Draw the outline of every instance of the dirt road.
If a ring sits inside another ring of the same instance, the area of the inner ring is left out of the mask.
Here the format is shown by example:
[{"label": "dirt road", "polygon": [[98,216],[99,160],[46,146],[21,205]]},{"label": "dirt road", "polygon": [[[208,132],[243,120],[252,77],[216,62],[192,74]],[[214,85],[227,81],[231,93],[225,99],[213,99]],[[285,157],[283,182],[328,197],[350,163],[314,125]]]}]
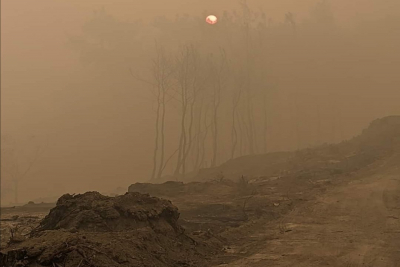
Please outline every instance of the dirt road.
[{"label": "dirt road", "polygon": [[245,257],[225,265],[218,266],[241,267],[282,266],[339,266],[343,267],[350,266],[369,266],[373,267],[390,266],[400,266],[400,176],[386,174],[382,176],[372,176],[358,180],[354,180],[338,187],[333,187],[310,204],[300,206],[282,218],[278,223],[274,222],[264,227],[260,232],[257,238],[258,245]]}]

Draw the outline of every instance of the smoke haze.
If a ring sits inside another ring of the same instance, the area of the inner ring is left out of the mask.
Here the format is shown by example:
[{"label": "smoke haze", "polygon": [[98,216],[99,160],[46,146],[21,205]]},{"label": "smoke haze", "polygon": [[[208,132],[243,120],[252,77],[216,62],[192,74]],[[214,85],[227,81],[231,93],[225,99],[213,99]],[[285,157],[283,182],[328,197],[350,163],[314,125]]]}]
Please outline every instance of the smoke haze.
[{"label": "smoke haze", "polygon": [[[96,190],[107,192],[150,178],[154,140],[155,103],[149,85],[137,78],[151,80],[151,63],[155,56],[155,39],[168,50],[174,52],[187,40],[198,44],[207,51],[214,39],[204,39],[217,34],[221,36],[214,41],[228,47],[228,36],[235,45],[241,36],[224,24],[222,18],[224,11],[241,13],[240,1],[196,1],[192,0],[152,1],[66,1],[1,1],[1,134],[15,140],[21,164],[29,165],[30,158],[35,155],[35,148],[40,147],[40,155],[19,186],[19,201],[24,202],[42,197],[56,197],[65,192],[79,192]],[[254,0],[246,2],[253,11],[264,11],[268,25],[273,25],[262,56],[267,59],[269,76],[273,89],[268,97],[268,152],[303,148],[325,143],[339,142],[358,134],[372,119],[400,113],[400,2],[393,0],[349,0],[331,1],[330,10],[318,9],[325,1],[310,0],[300,1],[291,0],[273,1]],[[174,151],[179,140],[178,103],[168,108],[166,158]],[[217,28],[210,28],[196,22],[185,23],[185,14],[190,18],[203,18],[205,13],[217,15],[222,25]],[[6,204],[14,201],[12,178],[2,172],[2,203]],[[295,42],[284,16],[289,12],[293,13],[298,28]],[[221,140],[219,164],[229,159],[229,142]],[[221,126],[221,139],[231,135],[229,126]],[[166,174],[174,173],[174,163],[166,168]],[[173,23],[179,13],[182,24]],[[231,118],[228,110],[221,117]],[[97,46],[97,41],[104,42],[104,46]],[[256,119],[261,110],[255,109]]]}]

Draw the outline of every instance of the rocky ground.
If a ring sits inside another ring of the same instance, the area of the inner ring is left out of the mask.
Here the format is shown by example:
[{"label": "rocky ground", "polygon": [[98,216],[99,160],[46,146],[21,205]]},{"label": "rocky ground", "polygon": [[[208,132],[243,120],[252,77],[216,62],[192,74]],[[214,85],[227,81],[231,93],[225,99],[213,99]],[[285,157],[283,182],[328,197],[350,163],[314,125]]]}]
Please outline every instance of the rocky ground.
[{"label": "rocky ground", "polygon": [[[106,197],[94,191],[75,196],[65,195],[59,199],[56,207],[43,219],[43,213],[21,211],[19,207],[2,212],[2,249],[0,257],[4,266],[245,266],[396,266],[400,259],[399,240],[397,236],[400,230],[400,117],[393,116],[374,121],[360,136],[336,145],[327,145],[295,152],[286,152],[237,158],[218,167],[191,174],[186,182],[168,182],[161,184],[134,184],[130,186],[127,194],[115,197]],[[10,243],[10,228],[14,231]]]}]

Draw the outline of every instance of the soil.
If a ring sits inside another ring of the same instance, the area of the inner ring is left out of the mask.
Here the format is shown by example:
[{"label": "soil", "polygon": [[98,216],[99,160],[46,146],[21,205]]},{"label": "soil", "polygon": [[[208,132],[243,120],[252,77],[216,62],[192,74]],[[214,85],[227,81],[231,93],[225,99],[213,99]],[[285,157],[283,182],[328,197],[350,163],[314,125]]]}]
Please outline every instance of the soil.
[{"label": "soil", "polygon": [[[400,179],[399,156],[393,164],[380,172],[370,171],[356,176],[340,185],[330,187],[325,193],[321,194],[314,199],[298,206],[276,221],[252,228],[248,236],[241,240],[237,240],[236,244],[231,246],[230,252],[231,256],[227,265],[217,261],[214,266],[246,267],[253,266],[367,266],[381,267],[399,266],[400,258]],[[249,250],[249,244],[253,245]]]}]

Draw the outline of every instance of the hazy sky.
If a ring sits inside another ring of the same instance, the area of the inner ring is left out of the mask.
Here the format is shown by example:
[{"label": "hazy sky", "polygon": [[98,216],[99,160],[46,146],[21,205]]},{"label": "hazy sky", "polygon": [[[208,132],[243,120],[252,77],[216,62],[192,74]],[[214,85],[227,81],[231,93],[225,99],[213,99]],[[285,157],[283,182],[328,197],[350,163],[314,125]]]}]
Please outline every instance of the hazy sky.
[{"label": "hazy sky", "polygon": [[[61,0],[57,1],[39,0],[6,0],[1,2],[1,119],[2,133],[7,133],[24,138],[31,134],[48,136],[50,141],[47,151],[37,170],[21,189],[21,197],[24,201],[41,196],[44,191],[48,195],[57,195],[66,191],[105,190],[128,185],[132,182],[146,180],[150,165],[149,159],[152,143],[146,139],[147,132],[154,123],[141,115],[152,110],[140,97],[143,93],[139,87],[131,87],[129,80],[117,82],[115,77],[104,78],[105,74],[81,63],[77,54],[67,47],[68,35],[80,33],[84,22],[90,18],[94,10],[104,7],[107,12],[119,19],[129,21],[141,18],[144,22],[152,21],[155,16],[164,15],[171,17],[178,13],[186,13],[199,16],[206,10],[210,13],[218,16],[225,10],[231,10],[238,7],[236,0],[155,0],[151,1],[135,0],[91,0],[79,1]],[[339,23],[348,27],[355,25],[355,21],[372,20],[400,14],[400,1],[394,0],[331,0],[333,10]],[[292,11],[298,20],[306,18],[317,0],[248,0],[249,5],[253,8],[262,8],[268,16],[276,20],[283,20],[285,12]],[[349,133],[362,128],[372,118],[369,114],[356,124],[349,122]],[[386,111],[384,105],[376,104],[376,116],[393,112],[389,105]],[[394,85],[393,76],[399,69],[390,69],[394,73],[387,72],[389,84]],[[132,97],[127,99],[125,92]]]}]

